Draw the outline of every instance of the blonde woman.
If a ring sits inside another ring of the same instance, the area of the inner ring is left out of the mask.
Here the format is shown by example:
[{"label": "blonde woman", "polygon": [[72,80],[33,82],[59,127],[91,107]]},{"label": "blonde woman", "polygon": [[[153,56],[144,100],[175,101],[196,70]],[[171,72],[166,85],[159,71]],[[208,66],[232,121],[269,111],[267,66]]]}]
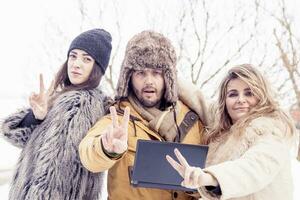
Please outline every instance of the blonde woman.
[{"label": "blonde woman", "polygon": [[289,200],[293,199],[293,191],[290,156],[290,149],[294,136],[294,128],[291,119],[280,109],[278,104],[274,99],[265,79],[252,65],[245,64],[231,68],[221,83],[217,105],[215,118],[212,130],[206,136],[205,141],[209,146],[209,151],[206,169],[189,166],[185,159],[176,148],[175,153],[179,162],[167,155],[167,159],[170,163],[184,179],[182,185],[186,187],[198,189],[201,195],[205,199],[269,200]]}]

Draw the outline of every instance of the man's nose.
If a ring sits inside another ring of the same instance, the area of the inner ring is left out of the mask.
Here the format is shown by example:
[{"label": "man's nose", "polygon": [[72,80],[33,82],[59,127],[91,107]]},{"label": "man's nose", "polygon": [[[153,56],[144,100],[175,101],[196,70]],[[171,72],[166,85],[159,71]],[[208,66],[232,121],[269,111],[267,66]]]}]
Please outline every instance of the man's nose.
[{"label": "man's nose", "polygon": [[149,75],[146,75],[145,82],[147,84],[153,84],[153,78],[154,78],[151,74],[147,74]]}]

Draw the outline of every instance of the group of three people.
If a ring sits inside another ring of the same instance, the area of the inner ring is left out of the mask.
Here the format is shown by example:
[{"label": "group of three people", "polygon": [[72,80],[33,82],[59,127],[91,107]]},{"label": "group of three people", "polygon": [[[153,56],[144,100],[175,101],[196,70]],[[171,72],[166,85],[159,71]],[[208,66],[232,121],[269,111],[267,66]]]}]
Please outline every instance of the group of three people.
[{"label": "group of three people", "polygon": [[[108,199],[195,199],[200,197],[210,199],[292,199],[293,193],[289,151],[294,135],[293,122],[280,108],[273,96],[267,82],[253,66],[246,64],[237,66],[230,69],[221,83],[218,100],[211,110],[207,111],[204,98],[199,91],[184,83],[178,84],[176,65],[176,52],[169,39],[159,33],[152,31],[144,31],[137,34],[128,42],[121,68],[115,99],[111,99],[98,88],[99,83],[104,74],[109,62],[111,49],[111,35],[103,29],[93,29],[82,33],[73,40],[69,48],[66,60],[48,90],[45,89],[42,75],[40,79],[40,90],[38,94],[33,93],[29,98],[30,108],[21,110],[5,119],[1,126],[1,132],[8,141],[22,149],[10,190],[9,199],[14,200],[50,199],[95,200],[100,199],[103,182],[103,172],[108,171],[107,179]],[[137,139],[165,141],[192,144],[209,144],[209,151],[205,170],[190,166],[178,150],[174,150],[179,162],[167,156],[166,158],[183,178],[182,186],[198,189],[199,193],[131,187],[128,174],[128,167],[133,166],[136,150]]]}]

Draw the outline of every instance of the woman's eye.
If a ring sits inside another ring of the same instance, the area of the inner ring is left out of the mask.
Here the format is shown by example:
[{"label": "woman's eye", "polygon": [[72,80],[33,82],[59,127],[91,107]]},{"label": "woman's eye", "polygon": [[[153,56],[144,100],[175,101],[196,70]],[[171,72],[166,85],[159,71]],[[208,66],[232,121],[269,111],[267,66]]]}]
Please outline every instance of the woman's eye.
[{"label": "woman's eye", "polygon": [[91,62],[93,60],[91,58],[87,57],[85,57],[84,60],[84,62]]},{"label": "woman's eye", "polygon": [[76,58],[76,55],[72,54],[69,54],[69,58],[74,59]]},{"label": "woman's eye", "polygon": [[253,96],[253,93],[250,91],[246,91],[245,94],[245,96],[249,96],[249,97]]},{"label": "woman's eye", "polygon": [[235,97],[239,95],[236,93],[228,93],[228,95],[226,96],[231,97]]}]

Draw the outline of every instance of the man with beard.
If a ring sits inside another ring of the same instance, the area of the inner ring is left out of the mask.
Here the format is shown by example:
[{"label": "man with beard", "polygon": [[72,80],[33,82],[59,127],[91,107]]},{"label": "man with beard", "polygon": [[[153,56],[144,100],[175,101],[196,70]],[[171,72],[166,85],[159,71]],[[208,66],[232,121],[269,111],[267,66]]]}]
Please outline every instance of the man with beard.
[{"label": "man with beard", "polygon": [[[153,140],[194,144],[201,144],[202,136],[204,130],[203,125],[204,119],[203,107],[194,112],[178,99],[176,64],[176,54],[174,48],[169,40],[161,34],[151,31],[143,31],[132,38],[128,43],[126,48],[125,57],[123,61],[117,87],[116,101],[110,109],[110,114],[100,119],[89,131],[86,136],[81,142],[79,148],[81,161],[86,168],[93,172],[102,172],[108,169],[108,199],[114,200],[131,199],[194,199],[193,194],[189,194],[181,191],[176,191],[145,188],[135,188],[130,185],[128,173],[128,167],[133,166],[136,149],[136,144],[138,139]],[[183,90],[180,94],[184,94]]]}]

